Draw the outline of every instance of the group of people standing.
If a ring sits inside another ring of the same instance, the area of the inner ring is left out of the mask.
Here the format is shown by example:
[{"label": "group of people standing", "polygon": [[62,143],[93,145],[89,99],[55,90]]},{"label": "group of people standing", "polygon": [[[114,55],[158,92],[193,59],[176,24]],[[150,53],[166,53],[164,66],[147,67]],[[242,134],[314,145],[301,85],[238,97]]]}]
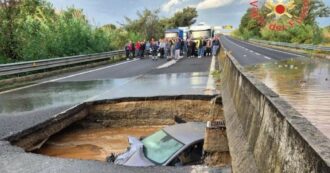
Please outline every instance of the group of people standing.
[{"label": "group of people standing", "polygon": [[209,56],[211,55],[216,56],[218,51],[221,46],[220,42],[219,37],[216,36],[212,39],[206,39],[201,38],[198,40],[186,39],[188,40],[183,40],[179,38],[172,38],[174,39],[166,38],[156,41],[152,38],[151,41],[138,41],[134,43],[130,41],[125,47],[126,57],[128,60],[134,58],[139,58],[143,59],[146,55],[151,56],[153,60],[158,60],[158,58],[165,58],[168,60],[174,59],[176,60],[182,57],[189,57],[187,58],[196,57],[201,58],[205,56]]},{"label": "group of people standing", "polygon": [[201,38],[196,41],[190,40],[187,41],[188,49],[187,57],[196,57],[201,58],[205,56],[216,56],[218,52],[221,47],[221,44],[218,36],[213,37],[215,38],[208,38],[210,39],[205,38]]},{"label": "group of people standing", "polygon": [[125,45],[125,49],[126,55],[127,60],[132,59],[136,57],[143,58],[145,54],[146,46],[147,46],[145,41],[138,41],[135,43],[134,43],[131,41],[129,41],[129,43]]}]

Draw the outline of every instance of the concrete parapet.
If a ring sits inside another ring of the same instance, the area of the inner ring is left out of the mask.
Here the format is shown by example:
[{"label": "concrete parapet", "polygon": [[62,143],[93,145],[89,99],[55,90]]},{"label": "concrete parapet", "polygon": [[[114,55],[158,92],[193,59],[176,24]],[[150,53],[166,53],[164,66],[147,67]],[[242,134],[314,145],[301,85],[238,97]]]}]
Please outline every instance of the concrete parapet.
[{"label": "concrete parapet", "polygon": [[246,72],[230,54],[222,61],[222,96],[224,107],[229,148],[231,155],[233,172],[259,172],[263,173],[272,172],[290,172],[294,173],[301,172],[323,172],[321,173],[330,172],[330,141],[313,125],[286,102],[275,93],[251,75]]}]

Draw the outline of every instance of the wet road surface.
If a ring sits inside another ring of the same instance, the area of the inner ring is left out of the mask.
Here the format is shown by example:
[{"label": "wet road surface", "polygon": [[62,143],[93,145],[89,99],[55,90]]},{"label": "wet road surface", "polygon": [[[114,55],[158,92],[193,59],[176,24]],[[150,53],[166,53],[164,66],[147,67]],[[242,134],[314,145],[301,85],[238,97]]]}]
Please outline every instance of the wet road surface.
[{"label": "wet road surface", "polygon": [[291,59],[277,62],[273,62],[247,67],[246,69],[254,75],[288,102],[299,112],[315,125],[318,129],[330,139],[330,61],[328,60],[304,58],[299,58],[297,59]]},{"label": "wet road surface", "polygon": [[242,66],[251,65],[268,62],[271,61],[276,61],[294,58],[301,57],[302,55],[286,51],[283,51],[271,48],[262,47],[258,45],[252,44],[248,42],[235,39],[228,36],[221,36],[221,41],[226,50],[231,52],[231,53]]},{"label": "wet road surface", "polygon": [[87,101],[132,96],[174,95],[185,94],[204,94],[210,84],[210,66],[212,58],[208,57],[200,59],[184,59],[167,68],[156,68],[167,62],[165,60],[153,61],[149,59],[131,61],[82,72],[70,74],[66,76],[61,76],[57,78],[51,78],[33,86],[5,93],[0,93],[0,139],[13,133],[27,128],[44,121],[53,116],[77,104]]}]

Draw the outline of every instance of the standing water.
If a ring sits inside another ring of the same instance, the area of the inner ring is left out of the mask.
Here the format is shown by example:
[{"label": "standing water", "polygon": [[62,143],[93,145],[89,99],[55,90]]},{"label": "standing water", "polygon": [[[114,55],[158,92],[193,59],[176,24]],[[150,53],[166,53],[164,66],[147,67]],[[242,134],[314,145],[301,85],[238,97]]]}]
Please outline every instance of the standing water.
[{"label": "standing water", "polygon": [[161,128],[161,126],[143,126],[139,127],[133,127],[111,128],[89,129],[70,128],[50,138],[44,146],[40,149],[34,152],[37,153],[56,157],[88,160],[93,160],[106,161],[106,158],[113,153],[118,154],[124,152],[127,148],[129,146],[128,141],[128,136],[133,136],[139,138],[143,136],[147,136]]},{"label": "standing water", "polygon": [[293,59],[278,62],[274,62],[253,66],[246,69],[254,75],[270,88],[272,89],[293,106],[293,107],[310,121],[322,132],[330,139],[330,109],[329,105],[330,101],[330,60],[303,58]]}]

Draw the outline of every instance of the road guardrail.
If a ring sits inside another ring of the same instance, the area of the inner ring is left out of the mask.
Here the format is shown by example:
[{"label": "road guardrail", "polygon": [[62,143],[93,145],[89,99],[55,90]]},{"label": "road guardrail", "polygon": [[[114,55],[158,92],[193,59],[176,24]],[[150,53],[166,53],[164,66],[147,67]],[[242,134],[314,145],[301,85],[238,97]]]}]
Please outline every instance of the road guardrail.
[{"label": "road guardrail", "polygon": [[330,47],[322,46],[313,45],[309,44],[297,44],[282,42],[277,42],[261,40],[253,39],[249,39],[249,41],[264,44],[278,46],[286,47],[290,48],[301,49],[310,50],[321,51],[330,52]]},{"label": "road guardrail", "polygon": [[122,50],[118,50],[120,51],[115,51],[99,53],[84,55],[72,56],[68,57],[56,58],[41,60],[15,63],[5,64],[0,65],[0,77],[4,76],[15,75],[30,72],[34,72],[39,70],[43,70],[53,68],[66,66],[71,65],[96,61],[105,60],[111,58],[115,56],[124,55],[126,51]]}]

